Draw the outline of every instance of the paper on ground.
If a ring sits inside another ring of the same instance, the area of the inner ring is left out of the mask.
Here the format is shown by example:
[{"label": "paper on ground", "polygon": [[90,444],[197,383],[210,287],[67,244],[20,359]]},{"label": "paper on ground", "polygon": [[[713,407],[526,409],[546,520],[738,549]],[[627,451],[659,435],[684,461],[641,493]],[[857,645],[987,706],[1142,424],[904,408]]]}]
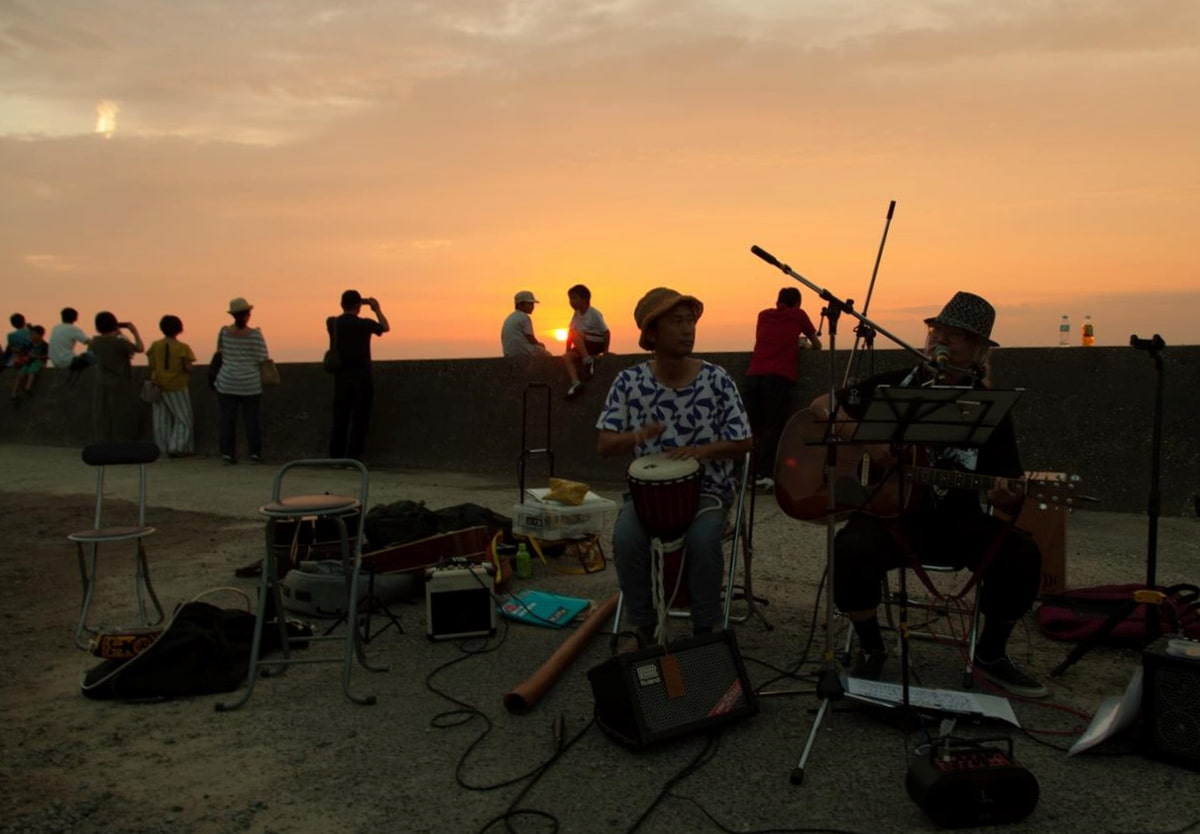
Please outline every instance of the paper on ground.
[{"label": "paper on ground", "polygon": [[1068,756],[1087,750],[1130,726],[1138,716],[1142,699],[1143,677],[1143,666],[1137,665],[1123,696],[1110,696],[1105,698],[1097,709],[1090,724],[1068,751]]},{"label": "paper on ground", "polygon": [[[911,706],[965,715],[975,715],[1007,722],[1016,727],[1021,726],[1007,698],[992,695],[951,690],[943,690],[909,686],[909,702]],[[846,681],[846,696],[866,702],[894,706],[903,704],[903,692],[900,684],[871,681],[850,677]]]}]

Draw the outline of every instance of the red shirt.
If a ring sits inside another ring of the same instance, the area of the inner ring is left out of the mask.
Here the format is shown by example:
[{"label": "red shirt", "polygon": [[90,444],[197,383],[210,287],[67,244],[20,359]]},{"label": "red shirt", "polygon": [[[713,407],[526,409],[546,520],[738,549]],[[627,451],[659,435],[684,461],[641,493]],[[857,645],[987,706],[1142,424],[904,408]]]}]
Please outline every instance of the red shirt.
[{"label": "red shirt", "polygon": [[755,345],[747,373],[751,375],[779,375],[795,381],[797,377],[797,353],[800,334],[815,338],[816,332],[807,313],[799,307],[788,307],[778,303],[775,308],[765,309],[758,315]]}]

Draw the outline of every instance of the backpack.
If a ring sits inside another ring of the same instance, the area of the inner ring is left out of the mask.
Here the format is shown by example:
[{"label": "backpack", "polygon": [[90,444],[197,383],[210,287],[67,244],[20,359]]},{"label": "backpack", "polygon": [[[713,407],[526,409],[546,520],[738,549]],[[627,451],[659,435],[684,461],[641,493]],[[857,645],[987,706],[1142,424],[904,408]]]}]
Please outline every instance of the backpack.
[{"label": "backpack", "polygon": [[[180,606],[166,628],[152,644],[131,658],[107,659],[86,672],[81,690],[87,698],[99,700],[142,700],[165,699],[188,695],[230,692],[237,688],[247,676],[256,615],[241,610],[220,608],[206,602],[194,601]],[[260,655],[279,648],[278,629],[264,628]]]},{"label": "backpack", "polygon": [[[1112,614],[1131,601],[1135,592],[1145,587],[1141,584],[1119,584],[1080,589],[1044,598],[1036,616],[1039,629],[1047,638],[1068,642],[1082,642],[1092,637]],[[1188,583],[1159,588],[1167,597],[1158,610],[1160,634],[1174,634],[1178,628],[1185,636],[1200,640],[1200,587]],[[1147,606],[1139,603],[1102,641],[1103,645],[1123,647],[1142,647],[1149,641],[1146,619]]]},{"label": "backpack", "polygon": [[400,500],[387,504],[379,504],[369,510],[363,523],[365,537],[372,549],[380,549],[396,544],[404,544],[438,534],[438,519],[434,512],[428,509],[423,501]]}]

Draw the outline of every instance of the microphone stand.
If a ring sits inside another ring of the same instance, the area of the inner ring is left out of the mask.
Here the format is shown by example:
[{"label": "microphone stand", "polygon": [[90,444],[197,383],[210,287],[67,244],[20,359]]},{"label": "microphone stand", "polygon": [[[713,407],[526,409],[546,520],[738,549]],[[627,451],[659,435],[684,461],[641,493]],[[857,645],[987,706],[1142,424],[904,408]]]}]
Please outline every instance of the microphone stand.
[{"label": "microphone stand", "polygon": [[[875,332],[873,328],[861,322],[855,329],[856,338],[847,361],[846,370],[842,384],[843,388],[849,384],[859,344],[861,340],[865,351],[872,357],[872,366],[874,355],[873,351]],[[894,213],[896,203],[893,199],[889,205],[882,235],[862,311],[864,317],[868,312],[891,221]]]},{"label": "microphone stand", "polygon": [[1175,624],[1176,612],[1163,589],[1158,586],[1156,577],[1158,528],[1161,500],[1160,485],[1160,467],[1163,413],[1164,361],[1161,355],[1167,345],[1158,333],[1148,340],[1133,334],[1130,338],[1130,346],[1137,350],[1146,351],[1154,363],[1155,385],[1151,445],[1150,480],[1147,507],[1148,525],[1145,586],[1134,589],[1129,599],[1117,609],[1090,635],[1069,652],[1065,659],[1049,672],[1052,677],[1060,676],[1093,648],[1101,644],[1120,623],[1134,614],[1139,607],[1144,607],[1146,634],[1145,643],[1151,643],[1160,636],[1162,631],[1160,615],[1165,614]]},{"label": "microphone stand", "polygon": [[[790,777],[791,784],[798,785],[803,782],[805,765],[830,702],[842,698],[845,693],[837,671],[832,641],[833,624],[834,544],[837,508],[833,481],[839,441],[835,431],[837,410],[836,338],[839,319],[842,313],[847,313],[861,323],[883,334],[897,345],[911,353],[922,363],[937,371],[945,370],[929,361],[922,352],[853,309],[853,299],[843,300],[797,273],[759,246],[753,245],[751,252],[817,294],[826,304],[830,338],[829,357],[829,412],[824,437],[826,451],[824,474],[827,492],[826,537],[826,614],[823,658],[824,666],[818,679],[817,694],[821,703],[800,758]],[[901,607],[902,630],[905,626],[906,613]]]}]

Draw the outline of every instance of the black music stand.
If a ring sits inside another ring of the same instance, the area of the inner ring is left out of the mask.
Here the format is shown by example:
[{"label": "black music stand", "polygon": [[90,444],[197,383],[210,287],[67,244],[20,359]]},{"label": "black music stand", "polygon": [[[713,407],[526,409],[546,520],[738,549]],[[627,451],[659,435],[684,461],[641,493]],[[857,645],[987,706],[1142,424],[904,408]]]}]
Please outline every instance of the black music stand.
[{"label": "black music stand", "polygon": [[[855,508],[865,507],[885,484],[894,479],[898,490],[898,503],[901,508],[907,503],[907,490],[904,447],[911,445],[936,446],[981,446],[1020,397],[1024,390],[999,390],[944,386],[905,388],[878,386],[847,441],[858,444],[890,443],[897,463],[872,491],[847,476],[831,487],[839,505]],[[906,711],[910,709],[908,606],[906,571],[902,566],[899,576],[899,620],[902,706]],[[964,471],[962,487],[972,486],[973,473]]]}]

